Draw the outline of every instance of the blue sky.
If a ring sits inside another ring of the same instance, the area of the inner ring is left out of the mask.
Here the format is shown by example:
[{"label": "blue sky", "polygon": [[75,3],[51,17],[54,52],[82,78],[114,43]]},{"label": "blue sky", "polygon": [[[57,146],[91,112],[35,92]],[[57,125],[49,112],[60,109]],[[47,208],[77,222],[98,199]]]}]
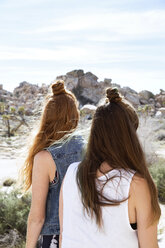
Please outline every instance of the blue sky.
[{"label": "blue sky", "polygon": [[0,0],[0,84],[3,84],[5,89],[11,90],[23,81],[39,84],[44,83],[48,84],[58,76],[74,69],[84,69],[85,72],[90,71],[97,75],[100,80],[111,77],[114,83],[118,83],[123,86],[129,86],[138,91],[143,89],[147,89],[157,93],[161,87],[165,89],[165,0],[114,0],[58,0]]}]

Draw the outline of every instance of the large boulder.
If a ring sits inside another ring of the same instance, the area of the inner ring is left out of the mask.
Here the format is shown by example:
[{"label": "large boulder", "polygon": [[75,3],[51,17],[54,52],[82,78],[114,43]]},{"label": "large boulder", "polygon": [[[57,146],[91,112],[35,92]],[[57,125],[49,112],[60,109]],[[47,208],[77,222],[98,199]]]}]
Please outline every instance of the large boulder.
[{"label": "large boulder", "polygon": [[161,95],[165,95],[165,90],[161,89],[160,88],[160,93]]},{"label": "large boulder", "polygon": [[7,102],[11,99],[12,95],[12,93],[8,91],[3,89],[3,85],[1,83],[0,85],[0,102]]},{"label": "large boulder", "polygon": [[121,94],[122,95],[123,95],[126,100],[130,102],[130,103],[136,107],[136,106],[140,105],[140,98],[136,91],[127,86],[126,87],[118,88],[118,89]]},{"label": "large boulder", "polygon": [[154,94],[152,92],[145,90],[139,92],[140,99],[144,99],[148,101],[151,97],[152,98],[154,99]]},{"label": "large boulder", "polygon": [[105,89],[111,86],[111,79],[106,79],[103,81],[99,82],[97,76],[90,72],[84,73],[83,70],[76,70],[69,72],[65,75],[58,76],[56,79],[61,79],[65,81],[66,87],[74,93],[80,103],[80,107],[86,104],[97,104],[101,98],[105,95]]},{"label": "large boulder", "polygon": [[155,99],[162,107],[165,106],[165,95],[163,94],[161,95],[157,95],[155,98]]},{"label": "large boulder", "polygon": [[158,102],[156,102],[155,107],[157,108],[161,108],[161,104]]},{"label": "large boulder", "polygon": [[77,88],[78,84],[78,82],[79,78],[77,77],[75,77],[67,73],[69,75],[63,75],[56,77],[56,80],[64,80],[65,82],[66,88],[71,91],[72,91]]},{"label": "large boulder", "polygon": [[127,100],[135,106],[136,106],[140,105],[139,96],[135,94],[127,93],[125,95],[126,100]]},{"label": "large boulder", "polygon": [[76,77],[80,77],[84,76],[84,71],[80,69],[79,70],[75,70],[71,71],[66,74],[67,76]]},{"label": "large boulder", "polygon": [[92,87],[82,88],[81,86],[77,88],[74,92],[79,101],[81,105],[90,104],[97,104],[99,101],[101,97],[102,93],[101,90],[103,89],[96,87]]},{"label": "large boulder", "polygon": [[153,98],[149,98],[148,102],[150,103],[148,104],[154,104],[155,106],[155,99]]},{"label": "large boulder", "polygon": [[65,74],[67,75],[61,75],[56,77],[56,80],[60,80],[60,79],[65,81],[65,84],[68,90],[73,91],[74,91],[74,88],[75,90],[78,86],[79,79],[83,76],[84,76],[84,74],[83,70],[74,70],[72,71],[71,71],[67,73]]},{"label": "large boulder", "polygon": [[160,107],[158,111],[157,111],[155,116],[158,117],[162,118],[163,117],[164,119],[165,115],[165,107],[161,107],[161,109]]},{"label": "large boulder", "polygon": [[159,110],[164,118],[165,116],[165,107],[161,107],[160,109],[159,107]]},{"label": "large boulder", "polygon": [[155,115],[155,117],[160,118],[162,118],[162,113],[158,110]]},{"label": "large boulder", "polygon": [[140,104],[144,105],[148,104],[148,101],[145,99],[141,98],[139,99],[140,103]]},{"label": "large boulder", "polygon": [[86,118],[87,119],[91,119],[93,116],[97,108],[96,106],[89,104],[87,104],[83,106],[80,110],[80,114],[81,116]]},{"label": "large boulder", "polygon": [[119,88],[119,92],[124,96],[127,94],[132,94],[137,95],[137,92],[129,87],[127,86],[125,87]]},{"label": "large boulder", "polygon": [[97,76],[96,76],[90,72],[85,73],[80,79],[79,82],[79,86],[85,88],[90,87],[94,87],[99,85],[97,84],[99,84],[97,80],[98,80]]},{"label": "large boulder", "polygon": [[106,78],[104,79],[104,83],[107,83],[110,87],[112,80],[113,79]]},{"label": "large boulder", "polygon": [[66,83],[68,89],[72,91],[74,89],[78,86],[78,78],[76,77],[75,77],[70,76],[66,77],[65,83]]},{"label": "large boulder", "polygon": [[103,96],[99,101],[97,105],[97,107],[101,106],[106,104],[106,100],[107,100],[106,96]]}]

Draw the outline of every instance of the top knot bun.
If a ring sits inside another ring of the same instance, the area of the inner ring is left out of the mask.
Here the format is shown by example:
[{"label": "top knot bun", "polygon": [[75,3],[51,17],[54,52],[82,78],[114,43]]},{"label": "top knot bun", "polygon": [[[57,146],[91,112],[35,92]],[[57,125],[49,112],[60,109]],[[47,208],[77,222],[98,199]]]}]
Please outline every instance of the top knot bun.
[{"label": "top knot bun", "polygon": [[117,88],[108,88],[106,91],[106,96],[109,100],[109,102],[118,102],[122,100],[122,99]]},{"label": "top knot bun", "polygon": [[59,80],[57,81],[51,85],[53,94],[54,96],[66,93],[66,91],[64,85],[64,81],[63,80]]}]

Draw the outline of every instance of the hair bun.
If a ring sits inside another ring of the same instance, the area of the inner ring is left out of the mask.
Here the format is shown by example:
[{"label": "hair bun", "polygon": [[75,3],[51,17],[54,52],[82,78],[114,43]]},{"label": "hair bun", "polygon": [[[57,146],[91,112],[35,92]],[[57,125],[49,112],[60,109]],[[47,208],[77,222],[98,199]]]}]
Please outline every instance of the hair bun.
[{"label": "hair bun", "polygon": [[106,96],[109,100],[109,102],[118,102],[122,100],[122,99],[117,88],[116,87],[114,88],[108,88],[106,91]]},{"label": "hair bun", "polygon": [[52,91],[54,96],[59,95],[65,93],[66,93],[66,91],[64,85],[64,81],[63,80],[59,80],[57,81],[51,85]]}]

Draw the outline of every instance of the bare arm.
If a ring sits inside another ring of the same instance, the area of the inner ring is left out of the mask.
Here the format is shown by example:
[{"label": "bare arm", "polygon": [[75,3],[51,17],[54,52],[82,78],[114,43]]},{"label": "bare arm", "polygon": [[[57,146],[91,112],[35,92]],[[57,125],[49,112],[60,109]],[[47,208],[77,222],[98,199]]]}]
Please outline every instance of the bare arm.
[{"label": "bare arm", "polygon": [[142,248],[158,248],[157,233],[157,222],[153,223],[151,222],[153,216],[151,204],[151,197],[147,181],[145,179],[135,176],[131,187],[133,188],[135,203],[136,212],[137,216],[137,229],[138,233],[139,247]]},{"label": "bare arm", "polygon": [[50,177],[49,176],[50,169],[49,165],[52,161],[50,157],[50,154],[46,151],[41,151],[35,156],[34,160],[32,176],[32,199],[30,212],[28,218],[27,231],[27,235],[26,248],[35,248],[39,236],[44,222],[45,216],[45,209],[46,201],[48,190]]},{"label": "bare arm", "polygon": [[[63,183],[62,183],[60,192],[59,203],[59,214],[60,228],[60,233],[59,244],[59,248],[61,248],[62,244],[62,239],[63,225]],[[63,180],[64,182],[64,179]]]}]

